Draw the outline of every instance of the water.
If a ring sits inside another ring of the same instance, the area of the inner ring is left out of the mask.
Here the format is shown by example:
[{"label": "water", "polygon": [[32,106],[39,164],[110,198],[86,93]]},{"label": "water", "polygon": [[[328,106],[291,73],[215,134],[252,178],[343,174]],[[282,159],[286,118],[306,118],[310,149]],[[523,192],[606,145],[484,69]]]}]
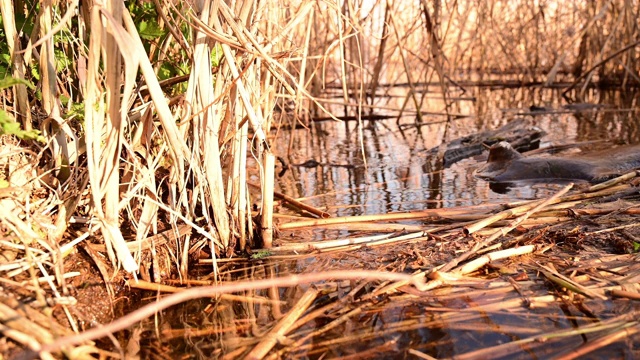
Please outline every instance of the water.
[{"label": "water", "polygon": [[[498,194],[490,189],[488,183],[473,176],[473,171],[487,158],[481,156],[463,160],[446,169],[433,168],[427,152],[441,143],[445,127],[442,116],[431,116],[422,120],[430,125],[415,126],[415,117],[403,117],[397,124],[395,119],[364,122],[361,130],[355,121],[336,122],[330,121],[314,123],[307,129],[278,133],[275,152],[291,159],[291,163],[298,164],[313,159],[322,164],[318,168],[294,167],[278,180],[279,190],[294,197],[307,199],[310,204],[327,210],[334,216],[348,216],[478,204],[482,203],[537,198],[547,195],[558,187],[535,184],[520,187],[505,194]],[[471,115],[452,122],[448,139],[450,140],[483,130],[497,128],[517,117],[528,118],[547,133],[540,142],[542,147],[603,139],[607,144],[640,143],[637,118],[637,98],[617,92],[591,92],[585,102],[606,105],[606,108],[573,113],[565,112],[539,115],[528,111],[531,105],[546,106],[560,110],[567,103],[560,100],[558,92],[519,88],[515,89],[476,89],[473,99],[458,101],[452,112]],[[391,107],[398,98],[384,98],[380,106]],[[338,165],[351,164],[352,168]],[[362,135],[362,146],[360,142],[360,131]]]},{"label": "water", "polygon": [[[441,144],[444,131],[443,116],[425,116],[422,126],[415,126],[415,116],[364,123],[327,121],[312,123],[309,128],[278,132],[273,151],[295,165],[314,160],[321,164],[315,167],[294,166],[277,179],[277,190],[327,211],[333,216],[350,216],[491,203],[501,203],[547,196],[561,188],[558,184],[528,184],[500,193],[493,191],[488,183],[473,176],[473,172],[484,160],[483,155],[463,160],[446,169],[434,167],[427,155],[428,150]],[[582,308],[572,303],[548,303],[542,298],[526,298],[531,307],[522,306],[524,297],[506,281],[504,287],[491,289],[479,284],[463,296],[446,287],[418,298],[401,294],[392,298],[380,297],[380,303],[341,304],[346,310],[360,309],[360,313],[351,316],[338,326],[314,337],[283,356],[290,358],[330,358],[357,354],[363,358],[411,358],[408,348],[441,358],[528,338],[537,334],[577,328],[596,321]],[[449,140],[487,129],[494,129],[517,117],[527,117],[548,134],[542,138],[541,147],[597,140],[605,141],[589,145],[586,149],[608,147],[612,144],[639,143],[637,96],[627,93],[590,91],[584,101],[608,106],[594,111],[529,114],[530,105],[558,108],[566,104],[556,90],[475,88],[454,104],[450,112],[470,115],[455,120],[450,129]],[[309,287],[303,286],[246,292],[247,296],[264,299],[281,299],[284,303],[277,305],[219,300],[211,307],[208,301],[193,302],[164,312],[163,320],[173,327],[208,328],[212,333],[191,338],[167,340],[176,356],[205,357],[241,356],[233,350],[255,345],[243,343],[273,326],[278,312],[286,313]],[[373,269],[411,272],[447,262],[447,255],[439,251],[439,239],[429,239],[419,243],[321,255],[221,264],[225,280],[260,279],[286,275],[338,269]],[[559,354],[593,338],[588,335],[571,335],[550,347],[541,342],[532,342],[491,357],[535,359]],[[305,229],[280,233],[281,241],[315,241],[344,237],[352,232],[345,230]],[[334,309],[297,329],[288,340],[292,341],[332,323],[341,312]],[[346,296],[358,283],[345,282],[316,300],[313,305],[317,308]],[[589,355],[596,357],[634,357],[628,346],[618,343]],[[606,318],[629,312],[640,312],[640,306],[632,303],[622,308],[605,301],[610,310],[599,312]],[[399,109],[403,97],[392,96],[379,99],[376,105]],[[437,100],[423,111],[441,112],[442,106]],[[584,302],[592,309],[604,302]],[[534,284],[546,294],[543,280]],[[405,89],[389,89],[401,94]],[[380,114],[395,114],[390,109]],[[289,211],[280,207],[279,213]]]}]

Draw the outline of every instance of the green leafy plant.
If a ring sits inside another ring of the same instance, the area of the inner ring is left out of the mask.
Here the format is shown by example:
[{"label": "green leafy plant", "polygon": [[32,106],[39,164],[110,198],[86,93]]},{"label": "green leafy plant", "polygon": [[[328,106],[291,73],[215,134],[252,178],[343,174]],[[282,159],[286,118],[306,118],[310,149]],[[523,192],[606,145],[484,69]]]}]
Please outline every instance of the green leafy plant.
[{"label": "green leafy plant", "polygon": [[[26,131],[22,129],[19,123],[15,121],[12,117],[3,110],[0,109],[0,134],[4,134],[13,135],[23,140],[36,140],[41,142],[45,142],[45,138],[41,134],[40,130],[34,130]],[[23,84],[32,89],[34,88],[33,84],[25,80],[10,77],[6,77],[0,80],[0,90],[5,89],[18,84]]]},{"label": "green leafy plant", "polygon": [[41,134],[40,130],[33,130],[27,131],[23,130],[18,122],[17,122],[4,111],[0,109],[0,134],[4,134],[13,135],[23,140],[36,140],[40,142],[45,142],[45,138]]},{"label": "green leafy plant", "polygon": [[258,260],[263,259],[268,257],[273,254],[269,251],[270,250],[264,249],[256,251],[252,255],[251,253],[251,258],[255,260]]}]

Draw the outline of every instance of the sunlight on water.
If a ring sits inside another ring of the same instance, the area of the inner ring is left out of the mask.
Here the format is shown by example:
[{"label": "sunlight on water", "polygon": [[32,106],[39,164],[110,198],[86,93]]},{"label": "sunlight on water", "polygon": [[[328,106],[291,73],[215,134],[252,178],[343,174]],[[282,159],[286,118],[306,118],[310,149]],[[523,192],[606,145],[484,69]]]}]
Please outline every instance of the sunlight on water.
[{"label": "sunlight on water", "polygon": [[[444,130],[443,116],[423,118],[423,126],[415,126],[415,117],[402,117],[398,125],[395,119],[365,122],[362,130],[363,146],[361,148],[356,121],[335,122],[329,121],[315,123],[309,130],[303,129],[280,135],[284,138],[274,144],[282,144],[275,152],[286,157],[289,139],[284,137],[293,134],[291,164],[300,164],[313,159],[320,164],[315,167],[294,166],[277,180],[281,191],[291,196],[306,199],[312,205],[327,209],[333,216],[346,216],[416,210],[427,208],[462,206],[493,202],[507,202],[548,196],[562,187],[557,184],[524,184],[500,194],[492,190],[487,182],[473,177],[473,171],[486,160],[486,154],[463,160],[446,169],[432,167],[433,158],[428,158],[428,150],[440,144]],[[475,101],[460,101],[452,112],[479,115],[453,120],[448,141],[486,129],[494,129],[517,117],[526,117],[547,133],[541,140],[541,147],[593,140],[604,140],[615,143],[640,143],[633,107],[636,101],[614,94],[593,92],[588,100],[596,103],[600,101],[608,107],[597,111],[571,112],[563,111],[539,115],[529,112],[529,106],[534,105],[558,109],[564,104],[557,100],[558,94],[551,90],[542,91],[530,89],[504,89],[500,90],[476,89]],[[387,98],[383,105],[393,107],[397,98]]]}]

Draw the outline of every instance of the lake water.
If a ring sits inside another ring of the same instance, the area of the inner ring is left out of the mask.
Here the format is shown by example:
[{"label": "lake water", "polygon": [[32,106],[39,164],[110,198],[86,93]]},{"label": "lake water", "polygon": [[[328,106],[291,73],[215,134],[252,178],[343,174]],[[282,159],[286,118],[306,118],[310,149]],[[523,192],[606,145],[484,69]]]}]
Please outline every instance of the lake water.
[{"label": "lake water", "polygon": [[[291,164],[300,164],[312,160],[320,164],[312,167],[293,166],[276,180],[278,191],[329,212],[333,216],[349,216],[492,203],[501,203],[547,196],[561,187],[556,184],[527,184],[498,194],[487,183],[473,176],[473,172],[485,159],[486,154],[463,160],[446,169],[434,168],[427,151],[443,142],[444,116],[427,115],[417,127],[415,113],[400,118],[363,123],[360,128],[355,121],[326,121],[311,123],[307,129],[281,130],[275,135],[273,152]],[[571,329],[591,322],[589,313],[571,304],[546,303],[542,298],[533,299],[529,308],[522,306],[522,297],[508,284],[503,288],[490,289],[481,287],[462,296],[445,287],[420,299],[400,296],[388,302],[383,296],[380,304],[363,302],[360,314],[352,315],[339,326],[321,333],[282,357],[304,359],[344,357],[363,358],[416,358],[407,352],[409,348],[437,357],[448,357],[529,337],[537,333]],[[582,102],[605,105],[596,111],[539,113],[529,112],[530,105],[559,109],[566,104],[557,90],[472,88],[451,106],[451,113],[469,115],[453,121],[446,141],[487,129],[495,129],[517,117],[526,117],[547,133],[540,142],[541,147],[599,140],[604,141],[568,152],[610,147],[614,144],[639,143],[637,95],[619,92],[589,91]],[[280,305],[216,300],[213,307],[207,299],[164,311],[163,319],[173,327],[207,329],[211,334],[167,340],[175,356],[237,358],[255,345],[254,338],[272,327],[279,313],[286,313],[309,287],[302,285],[297,287],[245,292],[248,297],[285,301]],[[411,272],[444,263],[449,255],[439,252],[437,240],[431,240],[400,247],[391,246],[332,254],[251,261],[222,262],[220,266],[224,281],[256,279],[326,270],[362,268]],[[561,346],[545,347],[536,342],[505,354],[503,358],[537,359],[560,353],[585,340],[585,336],[573,335]],[[280,240],[300,242],[344,237],[351,233],[347,230],[305,229],[280,233]],[[341,312],[335,309],[298,328],[286,341],[294,341],[331,323]],[[406,89],[388,89],[388,95],[375,104],[388,110],[376,110],[377,114],[395,115],[401,106]],[[353,289],[354,283],[346,282],[317,299],[314,308],[337,302]],[[616,354],[623,358],[632,356],[623,342],[590,354],[596,358]],[[607,308],[595,310],[610,317],[622,310],[609,302],[593,304]],[[434,101],[422,111],[442,113],[442,104],[434,94]],[[486,310],[467,312],[463,309],[487,304]],[[201,269],[203,278],[210,278],[210,265]],[[640,312],[640,307],[632,304],[623,310]],[[275,213],[296,213],[281,206]],[[358,309],[359,304],[344,304],[347,310]],[[501,302],[514,308],[491,308]],[[545,285],[539,280],[534,285],[545,291]],[[422,264],[415,258],[424,256]]]},{"label": "lake water", "polygon": [[[559,189],[558,185],[526,184],[501,195],[491,190],[488,183],[473,176],[473,171],[486,160],[486,154],[463,160],[446,169],[436,168],[428,150],[441,144],[445,129],[444,116],[424,116],[422,125],[416,125],[416,116],[407,116],[397,119],[366,121],[359,128],[356,121],[326,121],[313,123],[306,129],[277,132],[274,152],[297,165],[313,159],[321,164],[315,167],[293,167],[277,180],[278,190],[292,197],[305,199],[307,203],[327,211],[334,216],[349,216],[479,204],[484,203],[539,198]],[[640,143],[637,96],[620,92],[590,91],[583,101],[605,107],[578,112],[564,111],[562,106],[569,104],[561,98],[559,90],[522,88],[505,89],[475,88],[461,100],[455,101],[450,113],[470,115],[452,120],[447,141],[483,130],[496,129],[515,118],[524,117],[546,132],[539,146],[544,147],[598,140],[604,141],[568,151],[569,153],[609,147],[613,144],[631,144]],[[402,96],[382,97],[377,105],[386,108],[401,108]],[[442,113],[443,104],[434,94],[433,104],[422,111]],[[558,110],[551,113],[536,113],[529,110],[532,105]],[[376,114],[397,115],[398,111],[376,110]],[[406,89],[400,88],[393,91],[406,94]]]}]

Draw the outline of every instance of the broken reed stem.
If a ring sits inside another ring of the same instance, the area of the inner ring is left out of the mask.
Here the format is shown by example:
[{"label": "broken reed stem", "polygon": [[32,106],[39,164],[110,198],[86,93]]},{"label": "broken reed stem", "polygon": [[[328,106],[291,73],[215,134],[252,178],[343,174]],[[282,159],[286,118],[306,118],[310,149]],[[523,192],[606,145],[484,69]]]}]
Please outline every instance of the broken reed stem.
[{"label": "broken reed stem", "polygon": [[640,332],[640,323],[636,321],[633,322],[625,323],[619,326],[617,331],[613,332],[591,341],[582,344],[577,349],[573,350],[567,355],[557,357],[558,360],[571,360],[582,357],[596,350],[611,344],[616,341],[622,339],[633,339],[633,335]]},{"label": "broken reed stem", "polygon": [[259,344],[255,346],[251,352],[244,359],[263,359],[267,354],[280,340],[289,330],[293,325],[297,319],[301,317],[302,315],[316,299],[319,292],[315,288],[311,287],[303,294],[301,298],[296,304],[276,325],[269,333],[265,334]]},{"label": "broken reed stem", "polygon": [[272,248],[273,236],[273,208],[274,186],[275,156],[269,151],[263,152],[264,158],[263,170],[264,172],[263,180],[262,199],[261,216],[260,220],[262,237],[263,243],[263,247],[268,249]]},{"label": "broken reed stem", "polygon": [[[406,220],[426,219],[431,217],[447,219],[450,216],[464,214],[474,207],[461,207],[459,208],[452,208],[430,209],[418,211],[402,213],[376,214],[372,215],[354,216],[339,217],[324,219],[314,219],[285,223],[278,226],[279,230],[295,229],[305,227],[322,226],[340,224],[346,224],[356,222],[381,221]],[[501,207],[501,205],[488,206],[484,205],[480,208],[486,211],[494,210]]]},{"label": "broken reed stem", "polygon": [[476,223],[463,227],[463,231],[465,235],[469,235],[494,223],[509,217],[516,216],[525,213],[538,204],[542,203],[545,200],[538,200],[538,201],[524,205],[502,211],[496,214],[486,218]]},{"label": "broken reed stem", "polygon": [[523,255],[526,254],[531,253],[536,249],[536,245],[528,245],[515,248],[498,251],[493,252],[482,256],[474,260],[455,270],[456,273],[464,275],[471,273],[477,270],[491,262],[497,260],[510,257]]},{"label": "broken reed stem", "polygon": [[288,244],[270,249],[271,253],[288,252],[319,251],[340,250],[354,250],[365,246],[370,247],[405,241],[418,241],[422,239],[428,239],[426,230],[392,237],[393,234],[386,234],[350,239],[343,239],[323,241],[303,243]]},{"label": "broken reed stem", "polygon": [[312,206],[301,202],[287,195],[274,191],[274,196],[285,201],[294,207],[298,208],[305,211],[320,217],[323,218],[329,218],[331,215],[328,213]]},{"label": "broken reed stem", "polygon": [[497,251],[484,255],[466,264],[462,267],[449,272],[442,270],[435,270],[428,275],[430,280],[421,291],[431,290],[442,286],[446,284],[453,284],[462,280],[462,276],[469,274],[477,270],[493,261],[497,260],[531,253],[537,248],[534,244],[510,249]]},{"label": "broken reed stem", "polygon": [[542,265],[539,265],[538,269],[546,278],[555,283],[559,286],[579,294],[586,296],[590,298],[597,298],[601,300],[605,300],[608,298],[602,294],[605,291],[594,291],[587,288],[559,273],[554,269],[550,267]]},{"label": "broken reed stem", "polygon": [[486,239],[475,244],[472,249],[466,252],[462,255],[452,260],[439,270],[444,272],[449,271],[459,264],[460,262],[464,261],[474,254],[480,249],[494,241],[500,237],[505,235],[511,231],[521,223],[527,219],[530,215],[540,210],[549,204],[557,202],[559,198],[567,192],[573,187],[573,183],[572,182],[549,198],[537,204],[534,208],[529,210],[521,216],[511,221],[509,225],[496,231],[493,235]]},{"label": "broken reed stem", "polygon": [[[623,181],[630,179],[634,177],[636,173],[635,171],[601,184],[595,185],[588,189],[583,193],[557,198],[546,204],[555,204],[588,199],[617,193],[623,190],[631,188],[630,184],[624,184],[617,186],[613,186]],[[514,215],[518,215],[530,209],[535,205],[549,200],[536,200],[533,202],[519,203],[511,204],[517,206],[501,212],[483,220],[463,228],[464,233],[469,235],[495,222]]]},{"label": "broken reed stem", "polygon": [[636,292],[622,290],[612,289],[614,290],[610,290],[610,292],[611,296],[615,297],[626,298],[632,300],[640,301],[640,293]]},{"label": "broken reed stem", "polygon": [[633,178],[637,176],[638,176],[639,172],[637,171],[633,171],[623,175],[609,180],[599,184],[594,185],[587,189],[585,192],[593,192],[601,190],[610,187],[619,183]]},{"label": "broken reed stem", "polygon": [[[294,198],[274,190],[273,192],[273,196],[280,199],[285,201],[294,207],[310,213],[323,218],[329,218],[330,214],[326,212],[307,204],[305,204]],[[257,189],[261,189],[261,186],[250,182],[247,184]]]},{"label": "broken reed stem", "polygon": [[[511,354],[527,345],[526,348],[531,349],[540,346],[548,346],[548,341],[557,338],[565,338],[578,336],[584,334],[591,334],[599,331],[609,333],[615,329],[621,329],[617,332],[613,332],[614,337],[620,330],[624,331],[635,325],[627,335],[631,335],[635,333],[639,330],[637,321],[629,321],[634,316],[638,316],[637,312],[634,312],[602,321],[592,325],[587,325],[579,329],[562,330],[540,334],[490,347],[480,349],[457,355],[456,359],[466,360],[464,359],[500,358],[507,357]],[[571,350],[563,356],[554,358],[558,359],[569,360],[586,354],[602,346],[601,339],[605,339],[613,335],[608,335],[586,343],[577,344],[577,349]]]}]

